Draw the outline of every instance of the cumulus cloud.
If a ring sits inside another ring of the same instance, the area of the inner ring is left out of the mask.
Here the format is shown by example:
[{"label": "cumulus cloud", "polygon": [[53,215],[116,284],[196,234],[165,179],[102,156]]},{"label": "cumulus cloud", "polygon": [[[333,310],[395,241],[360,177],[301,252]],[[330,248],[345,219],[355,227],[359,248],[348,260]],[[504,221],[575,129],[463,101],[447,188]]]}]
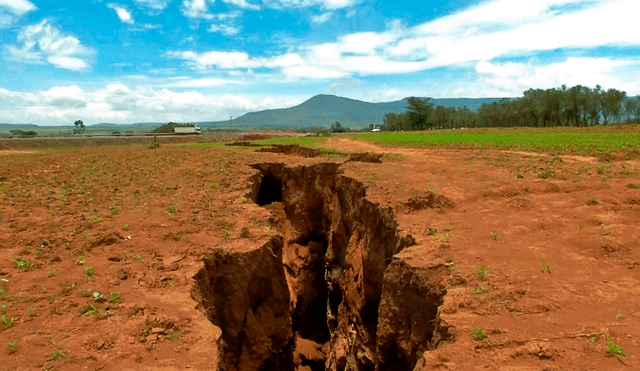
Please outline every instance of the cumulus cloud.
[{"label": "cumulus cloud", "polygon": [[0,114],[6,122],[24,123],[28,122],[51,125],[70,125],[80,117],[87,124],[106,122],[118,123],[184,121],[200,121],[223,120],[231,115],[238,116],[251,111],[291,105],[291,98],[257,97],[249,97],[231,94],[208,95],[193,91],[178,92],[167,89],[154,89],[145,87],[131,88],[121,83],[114,83],[102,88],[90,91],[84,90],[77,86],[61,86],[37,93],[23,93],[0,88]]},{"label": "cumulus cloud", "polygon": [[0,27],[6,27],[12,24],[14,20],[23,15],[38,8],[34,4],[27,0],[0,0]]},{"label": "cumulus cloud", "polygon": [[114,10],[122,23],[133,24],[134,24],[134,20],[132,19],[132,15],[130,11],[129,11],[123,6],[118,4],[110,3],[111,4],[107,4],[107,7]]},{"label": "cumulus cloud", "polygon": [[183,15],[189,18],[199,19],[212,19],[213,15],[208,12],[207,1],[205,0],[184,0],[182,10]]},{"label": "cumulus cloud", "polygon": [[9,45],[5,47],[5,52],[9,60],[20,62],[38,64],[49,63],[59,68],[74,70],[85,70],[89,68],[87,59],[93,55],[93,50],[81,44],[77,38],[63,35],[58,29],[50,25],[46,19],[37,24],[24,27],[18,35],[17,40],[21,44],[19,47],[14,45]]},{"label": "cumulus cloud", "polygon": [[[271,69],[272,73],[293,79],[305,78],[319,79],[407,73],[452,66],[466,67],[481,62],[490,62],[500,58],[526,57],[556,49],[586,49],[604,46],[640,46],[640,34],[635,29],[635,16],[640,10],[640,3],[636,0],[543,0],[531,2],[515,2],[511,0],[490,0],[459,12],[411,27],[406,27],[394,21],[387,30],[380,32],[365,32],[343,35],[333,42],[318,44],[302,44],[289,49],[285,54],[270,57],[252,56],[240,51],[223,51],[215,50],[207,52],[175,51],[168,53],[168,57],[181,59],[195,70],[237,70],[259,68]],[[300,7],[320,4],[328,9],[353,5],[352,1],[279,0],[266,2],[267,5],[279,4],[283,6]],[[285,58],[290,64],[276,63]],[[498,18],[497,14],[509,14]]]}]

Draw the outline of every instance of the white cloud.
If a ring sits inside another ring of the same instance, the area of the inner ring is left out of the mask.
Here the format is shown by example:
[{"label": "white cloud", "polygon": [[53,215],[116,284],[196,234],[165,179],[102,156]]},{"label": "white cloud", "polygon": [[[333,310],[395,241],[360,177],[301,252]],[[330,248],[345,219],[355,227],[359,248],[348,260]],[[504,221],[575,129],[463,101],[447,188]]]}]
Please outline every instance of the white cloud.
[{"label": "white cloud", "polygon": [[82,119],[87,125],[103,122],[123,123],[146,122],[191,121],[207,121],[224,120],[230,116],[236,117],[250,111],[289,106],[298,102],[286,97],[255,97],[230,94],[208,95],[193,91],[185,92],[176,92],[169,89],[155,89],[140,87],[133,89],[117,82],[102,88],[90,91],[84,90],[77,86],[61,86],[37,93],[23,93],[0,88],[0,115],[5,122],[45,124],[50,125],[71,125],[76,119]]},{"label": "white cloud", "polygon": [[94,54],[93,50],[81,44],[79,40],[75,37],[62,35],[58,29],[50,25],[46,19],[37,24],[24,27],[18,36],[17,41],[23,44],[19,47],[10,44],[4,48],[8,54],[8,59],[15,61],[27,63],[39,64],[47,62],[59,68],[74,70],[84,70],[88,69],[89,65],[86,59]]},{"label": "white cloud", "polygon": [[157,12],[159,12],[163,11],[171,0],[133,0],[136,5],[141,8],[146,9]]},{"label": "white cloud", "polygon": [[208,13],[207,0],[184,0],[183,3],[182,12],[186,17],[190,18],[213,19],[213,14]]},{"label": "white cloud", "polygon": [[[240,51],[170,52],[169,57],[182,59],[194,69],[203,70],[219,69],[236,71],[261,68],[270,69],[272,74],[291,79],[309,78],[315,79],[408,73],[443,67],[459,66],[465,68],[481,62],[490,62],[499,58],[526,57],[556,49],[588,49],[603,46],[640,47],[640,33],[636,31],[636,14],[640,13],[640,3],[636,0],[544,0],[525,2],[515,2],[511,0],[491,0],[459,12],[411,27],[405,27],[399,22],[391,22],[387,30],[380,32],[365,32],[343,35],[332,43],[295,45],[284,55],[266,57],[252,56]],[[352,1],[280,0],[265,3],[294,7],[321,5],[328,9],[351,5]],[[290,63],[283,65],[276,62],[285,57]],[[518,77],[514,74],[503,78],[512,80]],[[507,69],[516,65],[505,65]]]},{"label": "white cloud", "polygon": [[11,25],[17,18],[27,13],[37,9],[37,8],[34,4],[27,0],[0,0],[0,28],[7,27]]},{"label": "white cloud", "polygon": [[218,33],[222,34],[226,36],[232,36],[236,35],[240,33],[240,28],[236,26],[234,26],[227,24],[211,24],[207,30],[212,33]]},{"label": "white cloud", "polygon": [[354,5],[359,1],[355,0],[266,0],[262,2],[268,6],[276,8],[301,8],[319,6],[331,10],[341,9],[350,7]]},{"label": "white cloud", "polygon": [[311,20],[313,23],[320,24],[324,23],[331,19],[332,15],[333,17],[333,12],[327,12],[314,16],[311,17]]},{"label": "white cloud", "polygon": [[228,4],[232,4],[243,9],[255,10],[259,10],[260,6],[256,4],[253,4],[249,3],[245,0],[224,0],[222,1]]},{"label": "white cloud", "polygon": [[121,22],[129,24],[134,24],[134,20],[132,19],[132,15],[130,11],[128,11],[124,6],[117,4],[111,3],[107,5],[107,6],[115,11],[117,15]]},{"label": "white cloud", "polygon": [[16,15],[22,15],[38,8],[34,4],[27,0],[0,0],[0,7],[7,10]]}]

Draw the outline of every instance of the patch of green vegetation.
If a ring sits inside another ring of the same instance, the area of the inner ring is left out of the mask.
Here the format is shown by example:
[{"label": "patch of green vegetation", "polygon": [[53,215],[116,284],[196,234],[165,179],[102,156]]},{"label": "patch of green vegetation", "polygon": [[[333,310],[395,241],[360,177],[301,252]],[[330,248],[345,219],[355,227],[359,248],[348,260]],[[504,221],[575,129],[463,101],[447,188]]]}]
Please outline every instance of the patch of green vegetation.
[{"label": "patch of green vegetation", "polygon": [[166,340],[169,342],[173,342],[175,340],[179,337],[179,332],[173,332],[166,336]]},{"label": "patch of green vegetation", "polygon": [[487,128],[456,130],[439,130],[416,132],[382,132],[375,135],[363,134],[347,136],[352,139],[360,139],[387,146],[428,147],[455,147],[490,148],[577,154],[584,155],[602,155],[640,146],[640,132],[632,126],[618,128],[612,125],[582,128],[561,127],[555,128]]},{"label": "patch of green vegetation", "polygon": [[169,216],[171,219],[175,219],[175,216],[178,211],[178,207],[177,204],[173,203],[167,207],[167,212]]},{"label": "patch of green vegetation", "polygon": [[555,174],[554,172],[550,170],[545,170],[547,171],[544,171],[538,175],[539,178],[546,179],[551,178],[555,176]]},{"label": "patch of green vegetation", "polygon": [[479,341],[485,340],[487,337],[486,333],[485,333],[484,329],[480,328],[474,328],[472,331],[472,338],[473,336],[474,340]]},{"label": "patch of green vegetation", "polygon": [[94,268],[92,266],[88,266],[85,268],[85,272],[87,276],[91,278],[93,277],[95,272],[94,273]]},{"label": "patch of green vegetation", "polygon": [[271,145],[282,144],[296,144],[305,147],[315,147],[324,142],[328,140],[329,136],[316,136],[318,137],[310,136],[298,136],[296,137],[284,137],[274,138],[259,140],[255,141],[256,144]]},{"label": "patch of green vegetation", "polygon": [[480,279],[484,279],[486,276],[488,272],[485,266],[483,265],[476,269],[476,273]]},{"label": "patch of green vegetation", "polygon": [[17,343],[18,342],[14,340],[14,341],[9,342],[8,346],[8,350],[7,351],[9,355],[13,354],[17,351],[16,347]]},{"label": "patch of green vegetation", "polygon": [[490,232],[492,239],[496,241],[498,240],[498,233],[495,231],[491,231],[493,232]]},{"label": "patch of green vegetation", "polygon": [[124,224],[122,228],[124,231],[128,231],[130,228],[128,224]]},{"label": "patch of green vegetation", "polygon": [[103,219],[99,216],[90,216],[88,220],[92,223],[97,223],[101,221]]},{"label": "patch of green vegetation", "polygon": [[26,271],[30,270],[33,268],[33,264],[26,261],[21,258],[12,258],[8,260],[10,260],[12,264],[13,263],[16,268],[20,268]]},{"label": "patch of green vegetation", "polygon": [[613,341],[611,337],[607,336],[607,340],[608,344],[605,348],[607,354],[612,355],[620,355],[624,357],[627,355],[624,349]]},{"label": "patch of green vegetation", "polygon": [[540,268],[543,273],[550,273],[552,272],[550,264],[546,264],[542,262],[539,263]]},{"label": "patch of green vegetation", "polygon": [[48,358],[50,360],[56,360],[64,358],[66,358],[66,353],[65,353],[62,351],[58,351],[56,350],[51,353]]}]

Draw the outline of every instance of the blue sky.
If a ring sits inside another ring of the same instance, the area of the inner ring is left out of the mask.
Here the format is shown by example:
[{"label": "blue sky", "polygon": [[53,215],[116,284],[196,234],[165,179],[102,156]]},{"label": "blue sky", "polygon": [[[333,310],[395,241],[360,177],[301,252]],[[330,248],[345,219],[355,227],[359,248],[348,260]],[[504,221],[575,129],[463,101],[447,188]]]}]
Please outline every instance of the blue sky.
[{"label": "blue sky", "polygon": [[224,120],[250,111],[293,106],[317,94],[332,94],[373,102],[397,100],[407,96],[454,97],[514,97],[529,88],[551,88],[564,84],[623,89],[630,95],[640,94],[640,34],[637,30],[639,0],[500,0],[376,1],[352,0],[57,0],[0,0],[0,122],[48,125],[69,125],[81,118],[86,124]]}]

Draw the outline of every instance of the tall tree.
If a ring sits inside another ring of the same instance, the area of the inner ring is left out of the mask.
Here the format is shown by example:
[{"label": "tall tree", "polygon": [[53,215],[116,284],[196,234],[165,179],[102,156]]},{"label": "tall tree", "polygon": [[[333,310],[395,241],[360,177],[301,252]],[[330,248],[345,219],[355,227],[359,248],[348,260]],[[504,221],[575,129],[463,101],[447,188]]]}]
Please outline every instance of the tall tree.
[{"label": "tall tree", "polygon": [[433,123],[428,121],[432,112],[434,104],[430,102],[431,98],[425,98],[423,99],[415,97],[409,97],[407,100],[407,104],[406,108],[408,113],[411,120],[411,125],[412,129],[416,130],[423,129],[429,126],[433,126]]}]

